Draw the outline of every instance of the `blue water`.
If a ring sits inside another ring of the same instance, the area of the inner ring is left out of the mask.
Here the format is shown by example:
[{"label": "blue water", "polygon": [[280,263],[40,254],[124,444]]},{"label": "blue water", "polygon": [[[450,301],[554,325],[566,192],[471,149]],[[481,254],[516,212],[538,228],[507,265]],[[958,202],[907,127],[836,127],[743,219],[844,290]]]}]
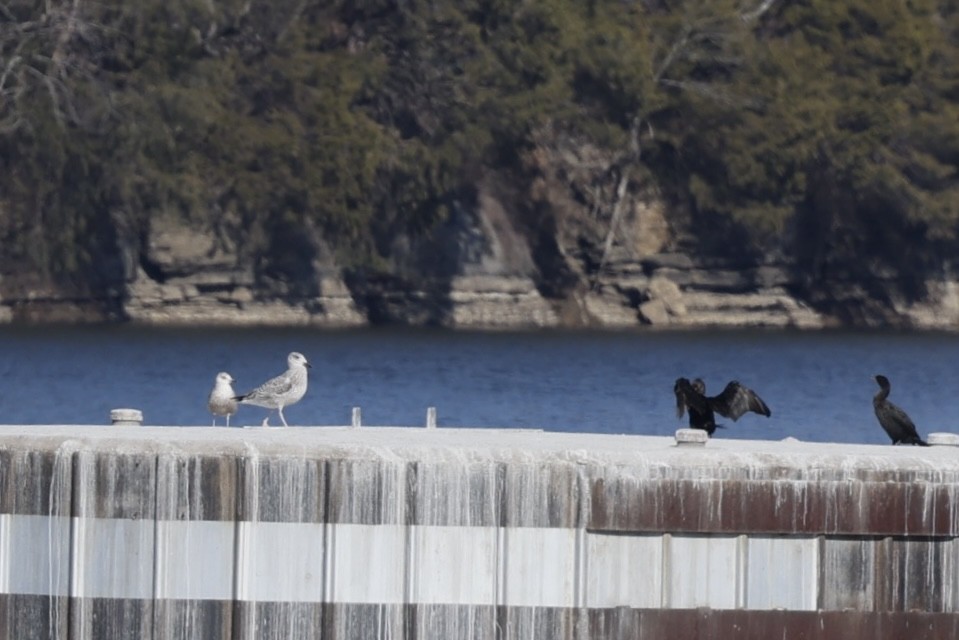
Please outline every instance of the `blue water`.
[{"label": "blue water", "polygon": [[[959,430],[954,418],[959,408],[959,336],[927,333],[874,333],[763,331],[652,333],[537,332],[533,333],[485,333],[384,329],[335,332],[300,329],[271,330],[163,330],[123,327],[0,329],[0,422],[11,424],[106,424],[112,407],[141,408],[149,425],[210,425],[205,401],[217,371],[226,370],[237,379],[236,391],[245,391],[284,370],[286,353],[298,349],[313,363],[307,397],[284,412],[291,425],[349,425],[352,407],[361,407],[364,425],[423,425],[428,406],[436,406],[439,426],[540,428],[555,431],[669,435],[683,424],[676,416],[672,385],[677,376],[703,377],[711,393],[718,393],[729,379],[737,379],[759,393],[773,411],[771,419],[749,414],[716,435],[726,438],[779,439],[789,436],[816,441],[888,443],[872,414],[873,374],[882,373],[892,379],[894,400],[912,416],[921,432]],[[267,410],[243,406],[234,423],[259,425]]]}]

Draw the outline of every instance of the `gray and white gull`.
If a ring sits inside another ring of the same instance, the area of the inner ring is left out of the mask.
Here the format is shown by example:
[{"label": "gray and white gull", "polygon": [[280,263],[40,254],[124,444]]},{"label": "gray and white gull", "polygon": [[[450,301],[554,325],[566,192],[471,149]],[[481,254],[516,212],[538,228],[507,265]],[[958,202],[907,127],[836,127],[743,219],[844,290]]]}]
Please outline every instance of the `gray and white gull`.
[{"label": "gray and white gull", "polygon": [[[283,414],[283,408],[291,405],[302,399],[306,392],[308,383],[308,370],[311,366],[305,357],[297,352],[291,352],[287,357],[288,368],[286,372],[269,380],[246,394],[238,395],[233,398],[238,402],[270,409],[277,409],[283,426],[288,426]],[[268,426],[269,413],[263,422],[263,426]]]}]

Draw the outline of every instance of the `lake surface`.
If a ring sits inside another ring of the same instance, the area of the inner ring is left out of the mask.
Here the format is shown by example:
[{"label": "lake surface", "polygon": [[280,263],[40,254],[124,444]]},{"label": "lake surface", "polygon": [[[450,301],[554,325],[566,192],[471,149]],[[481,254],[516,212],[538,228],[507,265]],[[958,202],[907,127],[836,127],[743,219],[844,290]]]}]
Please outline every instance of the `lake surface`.
[{"label": "lake surface", "polygon": [[[285,370],[288,351],[300,351],[314,364],[306,398],[284,412],[290,425],[349,425],[352,407],[361,407],[364,425],[423,425],[428,406],[436,406],[439,426],[539,428],[554,431],[670,435],[684,423],[676,417],[672,385],[677,376],[702,377],[714,395],[732,378],[754,389],[772,409],[772,418],[749,414],[717,433],[717,437],[876,443],[889,443],[872,414],[871,397],[878,389],[870,376],[880,372],[892,379],[892,399],[912,416],[920,431],[959,431],[959,336],[931,333],[875,333],[767,331],[630,333],[571,332],[491,333],[385,329],[326,331],[304,329],[166,330],[118,326],[71,328],[7,328],[0,331],[0,422],[11,424],[106,424],[112,407],[141,408],[149,425],[211,425],[205,402],[217,371],[229,371],[240,393]],[[267,410],[242,406],[234,424],[259,425]]]}]

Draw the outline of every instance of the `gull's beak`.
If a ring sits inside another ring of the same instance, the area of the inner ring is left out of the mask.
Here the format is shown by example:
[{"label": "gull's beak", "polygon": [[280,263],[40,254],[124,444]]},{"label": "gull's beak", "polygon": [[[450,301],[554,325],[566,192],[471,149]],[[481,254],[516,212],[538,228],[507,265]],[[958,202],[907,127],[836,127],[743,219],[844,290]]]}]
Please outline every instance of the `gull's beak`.
[{"label": "gull's beak", "polygon": [[305,367],[310,368],[312,368],[312,365],[307,361],[304,362]]}]

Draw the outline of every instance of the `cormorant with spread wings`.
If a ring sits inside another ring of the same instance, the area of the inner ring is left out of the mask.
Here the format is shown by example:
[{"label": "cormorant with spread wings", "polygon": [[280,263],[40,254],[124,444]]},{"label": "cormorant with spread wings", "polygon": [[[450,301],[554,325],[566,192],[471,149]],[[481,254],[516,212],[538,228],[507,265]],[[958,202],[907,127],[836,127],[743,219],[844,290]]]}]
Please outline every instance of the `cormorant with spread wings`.
[{"label": "cormorant with spread wings", "polygon": [[681,418],[685,411],[689,413],[689,427],[705,430],[710,436],[718,427],[715,422],[714,412],[736,421],[747,412],[751,411],[768,417],[772,413],[765,403],[755,392],[736,381],[730,381],[719,395],[711,397],[705,395],[705,384],[699,377],[691,382],[685,378],[678,378],[673,386],[677,404],[677,415]]}]

